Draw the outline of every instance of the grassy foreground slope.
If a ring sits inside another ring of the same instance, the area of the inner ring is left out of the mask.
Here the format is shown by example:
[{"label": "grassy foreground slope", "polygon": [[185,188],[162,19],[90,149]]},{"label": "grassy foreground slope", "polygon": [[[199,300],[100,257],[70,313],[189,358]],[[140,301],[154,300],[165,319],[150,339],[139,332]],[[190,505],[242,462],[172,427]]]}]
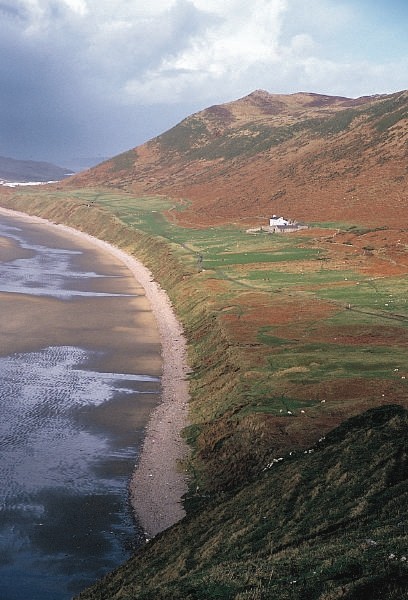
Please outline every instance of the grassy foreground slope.
[{"label": "grassy foreground slope", "polygon": [[406,480],[408,473],[407,438],[408,412],[399,407],[388,406],[369,411],[344,423],[308,451],[284,456],[268,466],[258,477],[233,493],[221,495],[190,509],[186,519],[155,539],[124,566],[78,597],[82,600],[108,600],[213,599],[217,598],[254,599],[338,599],[402,600],[408,597],[408,525],[406,521],[408,494]]}]

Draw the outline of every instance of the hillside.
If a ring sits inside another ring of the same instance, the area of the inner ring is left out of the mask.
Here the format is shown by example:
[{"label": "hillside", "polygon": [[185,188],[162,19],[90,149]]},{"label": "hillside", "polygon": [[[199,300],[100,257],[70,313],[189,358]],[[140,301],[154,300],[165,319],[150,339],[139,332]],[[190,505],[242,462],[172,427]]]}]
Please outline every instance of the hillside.
[{"label": "hillside", "polygon": [[279,457],[268,465],[260,465],[260,476],[234,493],[211,499],[201,498],[202,507],[191,507],[189,518],[164,533],[137,554],[125,565],[79,596],[81,600],[137,599],[142,600],[249,599],[304,600],[308,599],[381,600],[402,600],[408,597],[408,530],[405,517],[408,506],[408,453],[407,440],[408,412],[399,407],[388,406],[369,411],[344,423],[307,451]]},{"label": "hillside", "polygon": [[77,187],[101,185],[120,188],[137,194],[164,195],[183,202],[184,210],[171,216],[181,224],[204,225],[226,222],[264,223],[273,212],[308,222],[326,221],[396,226],[406,217],[406,203],[408,135],[408,92],[351,99],[306,93],[287,95],[273,95],[263,91],[256,91],[246,97],[236,101],[208,108],[187,118],[175,127],[143,145],[118,156],[72,179],[69,184]]},{"label": "hillside", "polygon": [[57,166],[51,163],[27,160],[20,160],[4,157],[0,157],[0,179],[9,182],[39,182],[58,181],[63,179],[72,174],[71,170]]}]

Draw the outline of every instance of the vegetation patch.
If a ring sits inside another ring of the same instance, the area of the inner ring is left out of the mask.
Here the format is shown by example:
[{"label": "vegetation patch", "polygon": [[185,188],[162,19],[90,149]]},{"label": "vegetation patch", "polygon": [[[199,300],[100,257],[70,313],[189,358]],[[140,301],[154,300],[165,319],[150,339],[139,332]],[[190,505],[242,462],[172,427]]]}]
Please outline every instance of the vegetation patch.
[{"label": "vegetation patch", "polygon": [[116,172],[125,171],[132,168],[136,160],[136,155],[134,150],[130,150],[121,154],[120,154],[113,158],[111,164],[111,168],[112,172]]}]

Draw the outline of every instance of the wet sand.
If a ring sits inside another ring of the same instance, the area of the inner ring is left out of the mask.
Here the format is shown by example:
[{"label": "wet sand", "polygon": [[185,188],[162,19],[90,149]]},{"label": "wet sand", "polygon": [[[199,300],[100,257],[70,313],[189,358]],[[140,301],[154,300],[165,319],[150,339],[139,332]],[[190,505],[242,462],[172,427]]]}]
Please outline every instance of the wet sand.
[{"label": "wet sand", "polygon": [[[161,342],[162,368],[162,388],[161,403],[153,412],[147,428],[141,456],[131,481],[130,494],[133,507],[147,539],[152,537],[181,519],[185,515],[181,500],[187,489],[186,475],[180,468],[181,461],[187,456],[187,447],[180,434],[187,421],[188,396],[186,345],[181,326],[176,318],[167,295],[153,279],[149,270],[135,258],[105,242],[69,227],[6,209],[0,208],[0,213],[37,223],[65,235],[70,239],[80,239],[82,244],[88,244],[90,249],[97,248],[104,251],[106,266],[112,269],[112,274],[117,273],[119,263],[125,266],[133,273],[135,287],[139,289],[135,302],[147,302],[145,315],[141,317],[140,328],[144,341],[136,358],[133,343],[122,320],[115,329],[116,348],[122,362],[126,357],[131,373],[136,369],[132,361],[137,363],[137,370],[154,374],[159,366],[153,350],[149,354],[149,344],[153,349],[156,342],[151,324],[151,310],[155,319]],[[2,352],[25,351],[41,342],[41,332],[44,328],[50,310],[61,310],[53,299],[38,299],[28,296],[20,298],[17,302],[31,302],[30,311],[37,310],[36,320],[30,322],[30,327],[34,327],[34,334],[23,340],[15,340],[13,336],[13,318],[24,319],[25,309],[16,310],[16,296],[12,299],[2,298],[2,311],[4,326],[8,331],[8,345]],[[73,345],[79,345],[86,332],[87,319],[100,319],[101,315],[86,314],[86,299],[65,304],[59,321],[62,329],[71,320],[70,333]],[[120,314],[120,297],[105,299],[107,310]],[[80,312],[84,315],[76,327],[71,326]],[[115,351],[109,360],[114,369]],[[57,343],[59,335],[58,328],[55,332],[55,342]],[[140,294],[140,286],[144,289],[144,295]],[[88,346],[92,346],[92,339],[88,339]],[[75,308],[75,302],[84,304]]]}]

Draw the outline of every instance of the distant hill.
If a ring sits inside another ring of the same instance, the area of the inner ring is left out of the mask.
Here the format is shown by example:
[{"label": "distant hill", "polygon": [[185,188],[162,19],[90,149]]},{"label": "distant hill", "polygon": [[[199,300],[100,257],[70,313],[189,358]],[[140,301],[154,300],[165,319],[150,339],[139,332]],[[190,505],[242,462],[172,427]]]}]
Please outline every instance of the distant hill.
[{"label": "distant hill", "polygon": [[211,107],[188,117],[173,128],[143,145],[122,154],[72,179],[72,185],[79,186],[107,185],[126,189],[138,194],[163,194],[188,201],[189,207],[176,217],[181,222],[208,224],[240,220],[257,223],[275,213],[310,222],[328,221],[359,222],[375,225],[398,225],[406,216],[408,113],[408,91],[353,99],[308,93],[277,95],[258,90],[239,100]]},{"label": "distant hill", "polygon": [[63,179],[72,174],[70,169],[63,168],[50,163],[27,160],[19,160],[11,158],[0,157],[0,179],[9,182],[37,182],[58,181]]}]

